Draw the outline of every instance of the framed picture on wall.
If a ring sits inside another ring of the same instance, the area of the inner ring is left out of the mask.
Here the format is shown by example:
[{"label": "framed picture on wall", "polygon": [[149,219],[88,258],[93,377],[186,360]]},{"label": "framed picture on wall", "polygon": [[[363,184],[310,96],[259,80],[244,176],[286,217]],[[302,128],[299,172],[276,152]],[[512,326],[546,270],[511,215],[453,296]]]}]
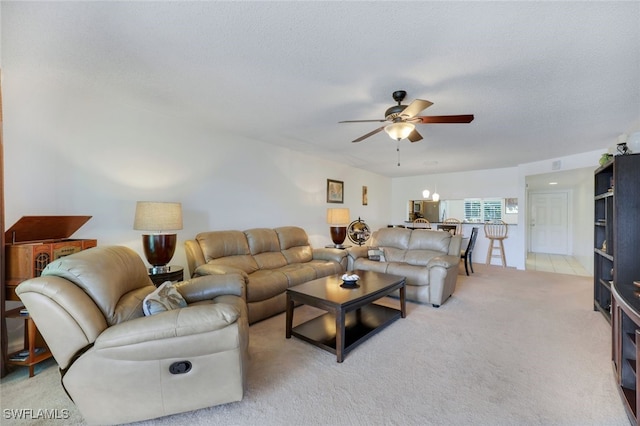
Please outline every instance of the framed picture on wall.
[{"label": "framed picture on wall", "polygon": [[505,212],[508,214],[517,214],[518,212],[518,199],[516,198],[506,198],[505,201]]},{"label": "framed picture on wall", "polygon": [[362,205],[368,205],[368,190],[367,186],[362,186]]},{"label": "framed picture on wall", "polygon": [[327,179],[327,203],[344,203],[344,182],[330,179]]}]

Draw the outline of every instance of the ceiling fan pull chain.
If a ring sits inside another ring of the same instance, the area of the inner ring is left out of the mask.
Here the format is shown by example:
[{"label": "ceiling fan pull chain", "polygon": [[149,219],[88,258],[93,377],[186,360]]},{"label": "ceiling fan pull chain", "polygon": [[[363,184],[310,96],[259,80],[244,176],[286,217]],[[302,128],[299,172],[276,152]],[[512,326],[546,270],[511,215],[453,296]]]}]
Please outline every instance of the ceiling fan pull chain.
[{"label": "ceiling fan pull chain", "polygon": [[397,158],[398,156],[397,164],[398,168],[400,165],[400,155],[399,144],[399,140],[397,143]]}]

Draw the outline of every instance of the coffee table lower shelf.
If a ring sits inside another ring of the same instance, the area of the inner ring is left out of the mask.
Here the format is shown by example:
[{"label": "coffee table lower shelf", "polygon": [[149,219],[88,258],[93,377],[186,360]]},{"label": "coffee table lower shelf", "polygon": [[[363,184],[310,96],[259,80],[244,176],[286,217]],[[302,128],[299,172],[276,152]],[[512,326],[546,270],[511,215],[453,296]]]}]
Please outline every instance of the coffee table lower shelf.
[{"label": "coffee table lower shelf", "polygon": [[[367,339],[383,329],[392,322],[401,317],[401,311],[399,310],[376,304],[370,304],[345,314],[345,340],[344,355]],[[320,316],[292,328],[291,334],[299,338],[336,355],[336,320],[334,314],[328,312]]]}]

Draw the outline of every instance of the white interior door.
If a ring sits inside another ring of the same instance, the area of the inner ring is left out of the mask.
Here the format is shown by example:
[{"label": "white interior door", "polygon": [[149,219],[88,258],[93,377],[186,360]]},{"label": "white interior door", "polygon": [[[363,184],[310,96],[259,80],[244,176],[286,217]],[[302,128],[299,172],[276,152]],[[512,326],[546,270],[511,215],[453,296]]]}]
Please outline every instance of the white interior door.
[{"label": "white interior door", "polygon": [[530,252],[545,253],[568,255],[568,240],[569,236],[568,221],[568,192],[558,192],[556,193],[531,193],[529,201],[530,208],[529,215],[530,243]]}]

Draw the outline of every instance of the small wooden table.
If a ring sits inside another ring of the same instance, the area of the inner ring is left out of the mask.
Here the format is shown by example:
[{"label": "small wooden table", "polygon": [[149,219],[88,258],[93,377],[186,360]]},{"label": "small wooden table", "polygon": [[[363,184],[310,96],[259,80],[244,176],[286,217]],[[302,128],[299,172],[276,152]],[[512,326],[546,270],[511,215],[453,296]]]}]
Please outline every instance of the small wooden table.
[{"label": "small wooden table", "polygon": [[148,272],[153,284],[157,287],[167,281],[177,282],[178,281],[182,281],[184,278],[183,267],[177,266],[168,266],[166,271],[158,272],[154,272],[153,268],[149,268]]},{"label": "small wooden table", "polygon": [[[7,364],[29,367],[29,378],[34,376],[34,369],[35,365],[52,357],[52,354],[36,327],[34,322],[30,315],[26,314],[21,314],[21,310],[25,307],[19,307],[6,312],[6,318],[24,319],[25,323],[24,338],[23,348],[19,351],[8,354]],[[38,349],[42,352],[37,352]]]},{"label": "small wooden table", "polygon": [[[347,353],[397,319],[406,317],[405,286],[405,277],[397,276],[369,271],[356,270],[348,272],[357,274],[360,278],[357,288],[343,288],[340,274],[314,280],[289,288],[286,292],[286,339],[293,335],[336,355],[338,363],[342,363]],[[293,315],[295,302],[326,310],[327,313],[299,325],[293,328]],[[378,304],[374,302],[390,294],[399,289],[399,310]]]}]

